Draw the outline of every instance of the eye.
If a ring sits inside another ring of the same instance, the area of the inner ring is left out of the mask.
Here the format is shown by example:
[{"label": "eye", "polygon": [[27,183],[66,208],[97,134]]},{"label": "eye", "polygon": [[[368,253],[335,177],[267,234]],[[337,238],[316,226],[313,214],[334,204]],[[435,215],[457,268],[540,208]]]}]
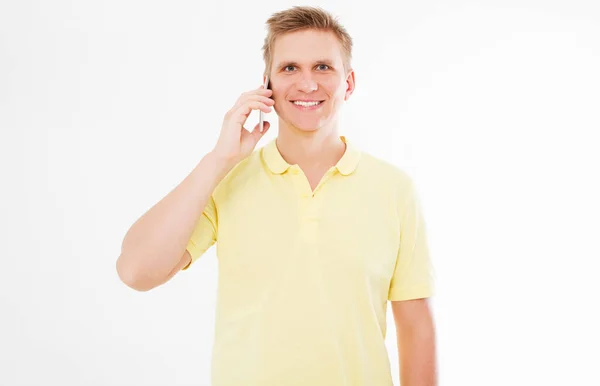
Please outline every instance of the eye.
[{"label": "eye", "polygon": [[321,64],[317,66],[319,67],[323,66],[327,68],[324,70],[329,69],[329,66],[325,64]]},{"label": "eye", "polygon": [[295,66],[291,65],[287,65],[289,66],[284,67],[284,71],[287,71],[288,68],[295,68]]}]

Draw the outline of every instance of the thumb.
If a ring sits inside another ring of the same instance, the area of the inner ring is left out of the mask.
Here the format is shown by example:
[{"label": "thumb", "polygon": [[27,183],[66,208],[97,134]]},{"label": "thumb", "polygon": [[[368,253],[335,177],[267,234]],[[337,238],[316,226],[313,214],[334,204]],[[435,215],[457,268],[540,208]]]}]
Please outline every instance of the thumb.
[{"label": "thumb", "polygon": [[263,133],[260,132],[260,123],[257,124],[251,132],[245,129],[242,130],[242,142],[244,147],[249,146],[254,148],[259,141],[264,135],[270,127],[270,123],[264,120],[263,125]]},{"label": "thumb", "polygon": [[251,134],[254,140],[255,138],[256,144],[268,130],[270,127],[270,123],[267,121],[263,121],[263,130],[261,134],[260,129],[260,123],[259,123],[255,126],[253,132],[252,130]]}]

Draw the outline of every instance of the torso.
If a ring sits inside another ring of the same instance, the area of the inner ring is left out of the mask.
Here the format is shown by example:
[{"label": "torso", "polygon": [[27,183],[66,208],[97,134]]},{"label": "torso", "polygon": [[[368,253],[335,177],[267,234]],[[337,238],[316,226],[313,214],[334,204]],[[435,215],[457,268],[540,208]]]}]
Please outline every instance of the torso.
[{"label": "torso", "polygon": [[[358,153],[354,149],[339,168],[284,166],[274,142],[263,150],[257,152],[223,180],[214,193],[214,204],[192,236],[198,258],[217,238],[218,288],[213,356],[213,385],[311,385],[315,386],[368,385],[393,385],[385,343],[387,300],[429,296],[429,274],[426,270],[427,252],[424,234],[417,218],[402,224],[405,211],[401,209],[412,195],[410,178],[403,172],[364,153],[358,168]],[[209,238],[213,219],[215,220],[215,238]]]}]

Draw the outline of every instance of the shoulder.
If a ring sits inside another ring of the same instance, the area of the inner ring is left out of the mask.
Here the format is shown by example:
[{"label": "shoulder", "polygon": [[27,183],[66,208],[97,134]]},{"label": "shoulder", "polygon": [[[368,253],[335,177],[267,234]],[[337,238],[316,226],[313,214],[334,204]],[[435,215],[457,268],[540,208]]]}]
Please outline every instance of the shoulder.
[{"label": "shoulder", "polygon": [[413,176],[403,167],[381,157],[363,151],[361,154],[360,166],[357,170],[357,175],[361,180],[360,185],[364,185],[369,186],[370,191],[381,201],[380,204],[395,208],[394,212],[401,217],[406,210],[414,206],[418,201],[418,194]]},{"label": "shoulder", "polygon": [[377,185],[382,184],[386,184],[388,188],[395,189],[402,191],[412,186],[413,184],[413,178],[407,170],[400,166],[391,162],[391,161],[364,151],[362,150],[359,170],[362,177],[372,180],[371,182]]},{"label": "shoulder", "polygon": [[368,152],[362,151],[359,166],[356,171],[357,184],[360,188],[359,191],[368,193],[371,199],[369,204],[393,216],[398,219],[402,218],[406,212],[407,208],[410,208],[416,197],[416,191],[413,177],[408,170],[392,161]]}]

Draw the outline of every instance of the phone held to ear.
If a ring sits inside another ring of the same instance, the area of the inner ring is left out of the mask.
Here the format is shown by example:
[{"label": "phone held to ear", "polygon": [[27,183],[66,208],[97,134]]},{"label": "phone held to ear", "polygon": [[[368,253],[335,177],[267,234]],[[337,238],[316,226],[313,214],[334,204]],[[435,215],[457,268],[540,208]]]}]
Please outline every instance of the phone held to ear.
[{"label": "phone held to ear", "polygon": [[[260,131],[262,134],[264,127],[264,112],[261,110],[259,110],[259,123]],[[266,76],[264,84],[264,88],[267,89],[269,88],[269,76]]]}]

